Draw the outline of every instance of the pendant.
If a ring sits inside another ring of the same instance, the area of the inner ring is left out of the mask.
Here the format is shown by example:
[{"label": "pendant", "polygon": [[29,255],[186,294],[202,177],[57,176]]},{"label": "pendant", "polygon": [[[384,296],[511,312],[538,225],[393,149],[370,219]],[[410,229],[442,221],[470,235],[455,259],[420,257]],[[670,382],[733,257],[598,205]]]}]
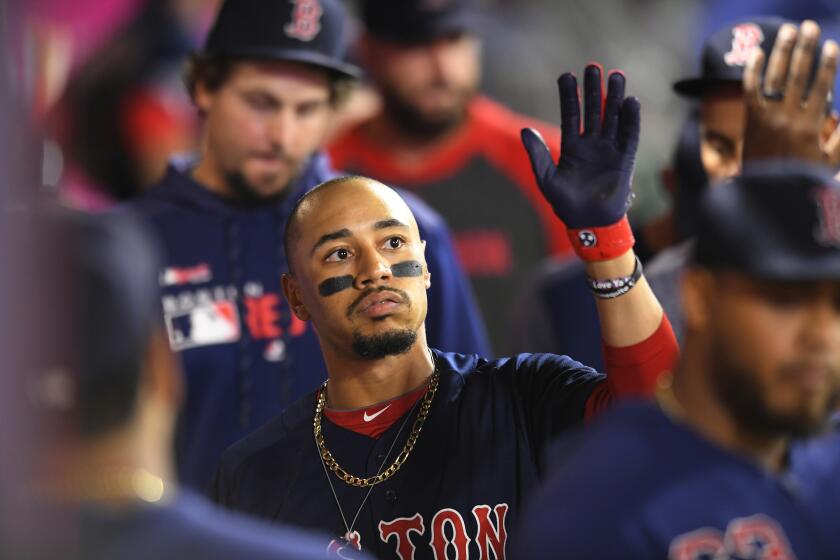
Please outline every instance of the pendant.
[{"label": "pendant", "polygon": [[327,547],[327,552],[342,558],[345,557],[340,554],[342,551],[349,550],[361,551],[361,537],[358,531],[354,530],[332,540]]}]

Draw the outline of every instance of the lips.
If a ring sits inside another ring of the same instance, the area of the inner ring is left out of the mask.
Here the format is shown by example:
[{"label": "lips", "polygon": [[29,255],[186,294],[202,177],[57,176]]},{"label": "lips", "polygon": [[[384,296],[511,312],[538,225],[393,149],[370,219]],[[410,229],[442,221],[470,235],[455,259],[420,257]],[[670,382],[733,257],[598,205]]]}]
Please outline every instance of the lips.
[{"label": "lips", "polygon": [[398,294],[388,291],[379,291],[364,298],[357,307],[359,313],[366,316],[373,317],[378,317],[390,314],[403,303],[403,299]]},{"label": "lips", "polygon": [[267,155],[258,155],[251,158],[259,165],[266,168],[275,169],[284,168],[288,166],[286,159],[278,157]]},{"label": "lips", "polygon": [[796,380],[797,384],[803,389],[811,391],[815,391],[823,388],[826,384],[830,376],[830,368],[817,366],[805,366],[800,368],[797,373]]}]

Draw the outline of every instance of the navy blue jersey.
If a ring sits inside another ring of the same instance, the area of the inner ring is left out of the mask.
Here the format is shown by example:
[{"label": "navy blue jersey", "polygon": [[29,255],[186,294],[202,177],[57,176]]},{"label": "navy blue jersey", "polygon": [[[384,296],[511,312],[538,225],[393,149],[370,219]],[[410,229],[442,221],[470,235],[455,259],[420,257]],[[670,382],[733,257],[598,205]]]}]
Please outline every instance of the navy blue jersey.
[{"label": "navy blue jersey", "polygon": [[652,403],[619,406],[587,429],[586,433],[558,443],[562,457],[523,516],[514,547],[516,558],[538,558],[560,556],[577,559],[714,560],[819,560],[840,558],[840,480],[840,434],[834,433],[813,441],[792,446],[789,468],[783,476],[773,475],[747,459],[720,448],[686,426],[674,422]]},{"label": "navy blue jersey", "polygon": [[[283,245],[284,224],[296,200],[306,191],[335,175],[324,156],[314,157],[299,181],[281,201],[256,208],[235,206],[191,179],[188,169],[170,168],[162,183],[132,205],[159,233],[166,263],[160,275],[165,320],[172,348],[182,356],[186,379],[186,400],[180,416],[176,439],[178,473],[182,483],[206,491],[223,450],[278,414],[282,409],[309,392],[327,377],[317,338],[309,324],[299,321],[290,311],[280,288],[280,276],[287,268]],[[427,242],[426,257],[433,278],[426,324],[429,339],[449,350],[485,353],[489,347],[468,284],[457,263],[446,226],[437,214],[413,196],[402,193],[417,220],[421,236]]]},{"label": "navy blue jersey", "polygon": [[139,560],[154,559],[163,560],[190,559],[217,560],[236,559],[293,560],[321,559],[326,557],[326,550],[319,539],[307,533],[261,522],[218,510],[204,499],[188,493],[165,505],[142,504],[135,506],[110,507],[90,504],[66,516],[66,522],[76,528],[69,541],[60,544],[56,538],[62,531],[46,535],[41,549],[54,548],[55,555],[44,554],[40,557],[65,558]]},{"label": "navy blue jersey", "polygon": [[[374,486],[353,530],[359,532],[362,550],[380,558],[444,558],[444,550],[449,548],[449,558],[503,558],[508,536],[519,516],[521,500],[537,483],[548,443],[560,432],[583,421],[586,399],[606,377],[564,356],[548,354],[521,355],[496,361],[471,356],[433,351],[441,382],[418,442],[400,470],[388,480]],[[225,453],[215,484],[215,499],[226,506],[265,518],[339,536],[346,533],[313,438],[314,395],[310,395]],[[352,474],[364,477],[376,474],[389,447],[401,450],[417,412],[407,412],[406,430],[394,441],[404,419],[399,419],[377,440],[340,427],[323,418],[322,423],[326,445],[342,467]],[[340,504],[350,522],[368,489],[351,487],[330,473]]]}]

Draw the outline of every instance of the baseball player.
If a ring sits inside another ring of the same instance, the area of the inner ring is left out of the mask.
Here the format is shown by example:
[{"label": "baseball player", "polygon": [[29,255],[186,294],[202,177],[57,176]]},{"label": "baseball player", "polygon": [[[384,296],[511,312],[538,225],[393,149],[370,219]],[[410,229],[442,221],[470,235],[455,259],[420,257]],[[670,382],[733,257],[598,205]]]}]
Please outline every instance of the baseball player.
[{"label": "baseball player", "polygon": [[557,551],[577,559],[834,559],[840,546],[837,521],[840,510],[840,431],[836,414],[840,398],[840,258],[840,184],[832,179],[833,169],[819,166],[837,155],[836,140],[824,145],[820,140],[827,99],[837,67],[838,44],[826,41],[814,87],[806,88],[817,41],[804,23],[793,42],[779,42],[769,58],[767,76],[761,81],[762,52],[755,52],[744,74],[746,172],[708,192],[699,217],[696,243],[682,284],[686,334],[682,363],[657,394],[657,403],[626,406],[611,413],[584,435],[561,443],[562,457],[547,486],[538,494],[523,519],[517,541],[517,558],[535,558]]},{"label": "baseball player", "polygon": [[[231,0],[223,4],[202,52],[191,60],[186,79],[192,98],[204,121],[201,157],[172,165],[161,183],[133,205],[158,231],[165,249],[165,261],[160,273],[163,309],[171,346],[182,357],[186,376],[186,401],[180,420],[177,439],[179,476],[185,484],[207,491],[223,449],[260,426],[325,379],[327,373],[312,328],[292,314],[280,291],[280,276],[287,269],[283,245],[284,225],[299,196],[335,174],[319,148],[336,108],[358,71],[342,59],[347,14],[338,0]],[[457,263],[444,222],[418,199],[405,195],[428,242],[427,256],[437,278],[429,299],[429,338],[446,349],[486,354],[488,344],[469,287]]]},{"label": "baseball player", "polygon": [[381,558],[504,558],[508,536],[519,518],[521,499],[540,477],[545,447],[556,435],[592,416],[614,397],[648,393],[661,370],[669,369],[677,348],[669,325],[647,284],[632,250],[633,240],[626,217],[639,130],[639,103],[624,96],[625,79],[621,73],[610,74],[602,125],[601,68],[592,65],[585,70],[585,127],[581,135],[576,77],[567,73],[560,78],[564,154],[556,166],[537,133],[527,128],[521,134],[543,193],[571,233],[570,237],[586,264],[602,321],[608,373],[606,377],[565,356],[524,354],[495,361],[429,348],[425,334],[426,290],[436,277],[423,258],[423,243],[410,210],[388,187],[369,179],[351,176],[327,182],[301,198],[289,221],[286,239],[291,271],[283,278],[283,290],[299,320],[313,322],[328,366],[329,379],[323,386],[225,453],[216,481],[215,499],[226,506],[270,519],[329,532],[336,538],[328,545],[343,554],[355,547]]},{"label": "baseball player", "polygon": [[15,371],[20,374],[14,393],[21,402],[20,409],[31,413],[32,453],[39,459],[4,496],[5,501],[22,504],[16,515],[39,513],[38,522],[4,535],[4,544],[17,544],[5,558],[102,560],[110,558],[132,559],[313,559],[325,557],[318,540],[300,531],[258,522],[220,510],[205,498],[180,487],[172,474],[173,461],[172,444],[176,412],[180,402],[180,374],[161,323],[157,280],[159,260],[148,233],[134,217],[122,211],[95,216],[51,210],[4,215],[4,226],[15,222],[22,232],[38,235],[38,245],[26,244],[27,254],[18,254],[16,274],[25,276],[15,295],[26,300],[27,312],[15,330],[21,341],[38,341],[25,351]]}]

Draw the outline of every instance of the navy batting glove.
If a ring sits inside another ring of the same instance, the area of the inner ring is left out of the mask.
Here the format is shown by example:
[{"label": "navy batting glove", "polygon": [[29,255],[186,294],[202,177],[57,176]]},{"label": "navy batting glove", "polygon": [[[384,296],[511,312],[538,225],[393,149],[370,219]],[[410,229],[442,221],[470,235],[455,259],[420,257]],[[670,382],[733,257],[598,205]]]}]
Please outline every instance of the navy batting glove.
[{"label": "navy batting glove", "polygon": [[640,104],[636,97],[625,98],[625,76],[618,71],[609,75],[606,101],[603,105],[601,68],[594,64],[586,67],[584,77],[584,126],[581,134],[579,96],[576,78],[572,73],[564,73],[558,80],[561,110],[561,156],[556,166],[548,149],[537,131],[529,128],[521,130],[521,138],[529,157],[539,187],[559,218],[571,229],[597,228],[614,224],[626,215],[631,199],[631,186],[640,129]]}]

